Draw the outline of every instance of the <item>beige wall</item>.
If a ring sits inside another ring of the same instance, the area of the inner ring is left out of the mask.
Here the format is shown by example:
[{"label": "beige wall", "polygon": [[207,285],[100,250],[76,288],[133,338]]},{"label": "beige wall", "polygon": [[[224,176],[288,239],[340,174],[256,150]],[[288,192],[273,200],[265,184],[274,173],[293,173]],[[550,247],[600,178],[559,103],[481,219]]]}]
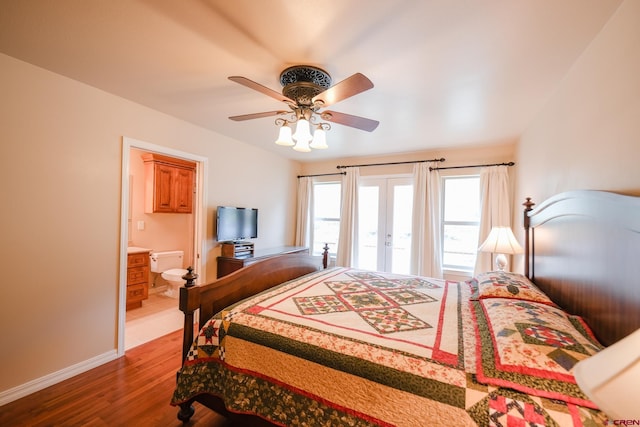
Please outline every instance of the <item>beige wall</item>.
[{"label": "beige wall", "polygon": [[[513,140],[467,147],[432,150],[379,157],[367,156],[343,159],[339,161],[327,161],[302,164],[302,174],[320,174],[337,172],[342,171],[335,166],[405,162],[445,158],[439,165],[444,168],[471,165],[477,165],[512,162],[516,160],[517,141]],[[362,167],[360,171],[360,176],[368,176],[402,174],[412,174],[413,164],[404,164]],[[463,168],[461,169],[442,169],[441,175],[446,176],[479,173],[480,169],[476,168]],[[508,169],[511,180],[511,193],[513,198],[517,184],[517,170],[520,165],[516,162],[515,166]],[[317,177],[316,180],[325,181],[341,179],[339,176]]]},{"label": "beige wall", "polygon": [[[388,163],[445,158],[445,162],[439,163],[443,167],[515,161],[516,141],[512,141],[501,141],[490,144],[451,149],[428,150],[417,152],[400,154],[391,156],[368,156],[340,159],[340,161],[325,161],[302,164],[302,174],[318,174],[339,172],[336,166],[345,165]],[[373,166],[360,169],[360,176],[375,175],[400,174],[411,174],[413,164],[402,164],[399,165]],[[468,169],[463,172],[468,173]]]},{"label": "beige wall", "polygon": [[[557,193],[580,189],[598,189],[639,195],[640,189],[640,109],[640,1],[626,0],[573,66],[545,107],[521,138],[518,155],[518,186],[515,210],[521,212],[523,199],[530,196],[534,202],[540,202]],[[522,213],[517,213],[516,228],[522,237]],[[521,255],[516,262],[516,268],[522,269],[523,260]]]},{"label": "beige wall", "polygon": [[521,138],[518,157],[519,169],[519,183],[518,200],[524,200],[524,196],[530,196],[535,201],[541,201],[558,192],[579,189],[598,189],[640,194],[640,168],[638,164],[640,151],[640,1],[626,0],[576,62],[548,103]]},{"label": "beige wall", "polygon": [[[0,55],[0,127],[2,131],[0,147],[0,173],[3,208],[0,215],[1,257],[0,270],[5,273],[0,300],[0,393],[36,379],[110,352],[116,349],[119,265],[122,140],[124,136],[209,158],[206,243],[207,275],[215,277],[215,257],[219,251],[212,235],[212,216],[217,204],[246,205],[260,209],[260,237],[255,240],[256,246],[269,247],[293,243],[297,163],[187,123],[4,55]],[[245,165],[243,176],[232,175],[233,165]]]}]

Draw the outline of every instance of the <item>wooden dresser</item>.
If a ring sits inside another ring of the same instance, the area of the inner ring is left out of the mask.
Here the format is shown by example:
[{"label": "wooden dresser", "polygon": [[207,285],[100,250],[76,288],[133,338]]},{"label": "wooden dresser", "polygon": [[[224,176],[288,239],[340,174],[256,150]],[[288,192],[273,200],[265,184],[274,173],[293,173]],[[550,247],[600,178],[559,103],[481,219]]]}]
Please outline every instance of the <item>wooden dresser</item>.
[{"label": "wooden dresser", "polygon": [[[217,258],[217,278],[223,277],[235,271],[258,261],[271,257],[284,254],[303,253],[309,253],[309,248],[305,247],[291,246],[287,246],[258,250],[253,251],[253,245],[251,245],[251,254],[247,257],[245,251],[236,252],[243,254],[240,256],[221,256]],[[225,251],[226,254],[230,255],[234,252],[228,253]]]},{"label": "wooden dresser", "polygon": [[150,250],[140,250],[127,253],[127,282],[126,309],[138,308],[142,306],[142,301],[148,298],[149,276],[150,267],[149,260]]}]

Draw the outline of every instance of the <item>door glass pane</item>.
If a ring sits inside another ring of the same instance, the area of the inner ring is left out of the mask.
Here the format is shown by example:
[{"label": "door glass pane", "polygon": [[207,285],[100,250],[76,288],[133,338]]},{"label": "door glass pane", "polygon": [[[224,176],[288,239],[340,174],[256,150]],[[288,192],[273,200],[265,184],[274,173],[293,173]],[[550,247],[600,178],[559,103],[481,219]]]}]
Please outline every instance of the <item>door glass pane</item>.
[{"label": "door glass pane", "polygon": [[393,241],[392,250],[392,265],[391,272],[401,274],[410,274],[411,248],[412,209],[413,201],[413,189],[412,185],[395,185],[393,193],[393,214],[392,237]]},{"label": "door glass pane", "polygon": [[379,186],[360,186],[358,197],[359,201],[358,248],[357,256],[358,264],[358,268],[370,270],[377,270],[378,250],[378,242],[379,236],[378,232],[379,190]]}]

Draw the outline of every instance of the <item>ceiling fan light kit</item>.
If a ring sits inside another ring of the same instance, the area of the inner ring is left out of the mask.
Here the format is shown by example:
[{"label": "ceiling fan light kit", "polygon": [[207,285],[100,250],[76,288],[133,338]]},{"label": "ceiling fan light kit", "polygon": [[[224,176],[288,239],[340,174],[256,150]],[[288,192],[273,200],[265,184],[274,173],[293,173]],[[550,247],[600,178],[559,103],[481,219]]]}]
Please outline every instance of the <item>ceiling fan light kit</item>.
[{"label": "ceiling fan light kit", "polygon": [[[327,149],[326,132],[331,129],[331,125],[320,120],[328,121],[371,132],[378,126],[379,122],[374,120],[333,111],[319,111],[323,108],[360,93],[373,87],[373,83],[364,75],[357,73],[335,85],[331,86],[332,79],[326,71],[317,67],[302,65],[286,68],[280,75],[280,82],[283,87],[281,94],[262,85],[240,76],[231,76],[229,79],[283,102],[287,104],[291,111],[275,111],[241,115],[228,117],[232,120],[241,121],[272,116],[288,116],[287,118],[279,117],[274,121],[280,128],[275,144],[292,147],[295,151],[308,152],[312,149]],[[289,125],[296,122],[296,128],[294,133]],[[311,126],[316,127],[312,135]]]}]

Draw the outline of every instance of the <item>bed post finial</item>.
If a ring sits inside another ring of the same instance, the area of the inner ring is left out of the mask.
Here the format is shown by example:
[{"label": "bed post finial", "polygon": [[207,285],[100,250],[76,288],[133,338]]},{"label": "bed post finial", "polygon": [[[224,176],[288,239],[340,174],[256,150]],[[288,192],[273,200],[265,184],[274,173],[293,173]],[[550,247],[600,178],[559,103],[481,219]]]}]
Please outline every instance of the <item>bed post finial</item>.
[{"label": "bed post finial", "polygon": [[531,201],[531,197],[526,197],[526,199],[524,203],[523,202],[523,206],[525,206],[525,211],[524,209],[525,215],[525,220],[528,221],[527,218],[529,217],[525,214],[528,212],[532,210],[535,203]]},{"label": "bed post finial", "polygon": [[531,197],[527,197],[523,205],[525,208],[523,213],[524,215],[523,221],[525,232],[525,243],[524,272],[526,277],[530,279],[533,278],[530,269],[530,258],[532,254],[530,243],[530,234],[533,230],[530,230],[530,223],[529,212],[533,210],[535,203],[531,201]]},{"label": "bed post finial", "polygon": [[323,257],[322,259],[323,269],[325,269],[328,267],[329,249],[328,243],[325,243],[324,247],[323,248]]},{"label": "bed post finial", "polygon": [[183,275],[182,277],[186,282],[184,286],[188,288],[191,287],[195,286],[195,279],[199,278],[198,277],[198,275],[194,273],[193,272],[193,268],[194,267],[190,266],[187,269],[187,274]]}]

